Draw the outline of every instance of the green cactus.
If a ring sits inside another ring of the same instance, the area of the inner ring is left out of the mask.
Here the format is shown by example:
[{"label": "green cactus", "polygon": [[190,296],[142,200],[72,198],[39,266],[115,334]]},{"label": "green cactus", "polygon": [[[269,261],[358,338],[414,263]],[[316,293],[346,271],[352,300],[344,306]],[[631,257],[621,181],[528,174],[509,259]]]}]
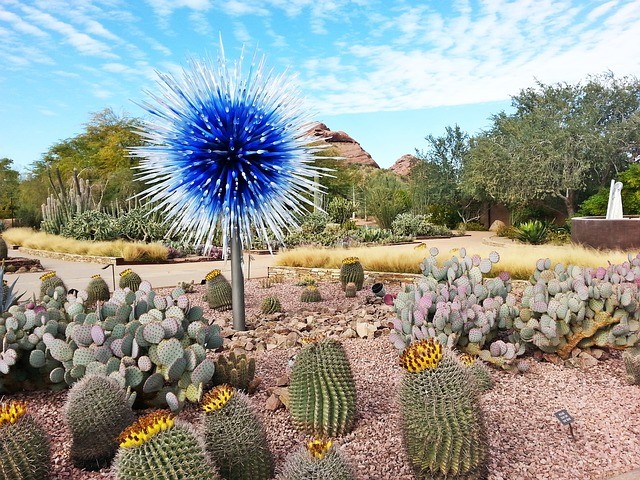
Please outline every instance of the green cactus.
[{"label": "green cactus", "polygon": [[348,283],[347,283],[344,289],[346,298],[355,298],[357,293],[357,288],[355,283],[351,282],[350,282]]},{"label": "green cactus", "polygon": [[44,300],[45,296],[53,297],[55,290],[56,292],[56,287],[63,287],[65,295],[67,290],[65,285],[62,279],[57,276],[55,271],[50,271],[40,276],[40,280],[42,281],[40,288],[40,300]]},{"label": "green cactus", "polygon": [[110,292],[109,287],[105,280],[99,275],[93,275],[86,288],[88,296],[86,303],[88,305],[94,305],[98,301],[105,301],[109,300],[110,296]]},{"label": "green cactus", "polygon": [[364,270],[360,262],[358,257],[348,257],[343,259],[340,271],[340,280],[343,290],[345,289],[348,283],[354,283],[358,291],[363,288],[364,278]]},{"label": "green cactus", "polygon": [[214,269],[206,275],[205,279],[207,288],[204,299],[212,309],[219,311],[224,311],[232,308],[232,288],[230,283],[222,274],[220,270]]},{"label": "green cactus", "polygon": [[129,268],[128,268],[119,273],[120,278],[119,281],[119,288],[123,289],[128,288],[133,292],[137,291],[142,281],[139,275]]},{"label": "green cactus", "polygon": [[0,235],[0,261],[3,260],[8,259],[8,247],[6,242]]},{"label": "green cactus", "polygon": [[279,300],[276,296],[270,296],[263,299],[262,303],[261,308],[262,313],[267,315],[279,312],[283,311],[282,310],[281,304]]},{"label": "green cactus", "polygon": [[255,372],[255,358],[249,358],[244,354],[237,355],[232,351],[226,356],[221,353],[215,363],[215,372],[213,376],[213,381],[214,385],[228,384],[237,389],[242,390],[248,393],[252,393],[253,383]]},{"label": "green cactus", "polygon": [[476,382],[469,382],[468,374],[453,352],[443,347],[438,341],[431,339],[416,342],[406,348],[401,357],[401,364],[405,370],[402,380],[399,397],[402,425],[403,440],[416,477],[432,479],[487,479],[488,442],[479,404]]},{"label": "green cactus", "polygon": [[202,403],[202,407],[205,412],[204,419],[204,432],[206,448],[219,470],[222,477],[228,480],[266,480],[272,478],[274,467],[273,458],[269,450],[264,429],[257,416],[250,407],[249,400],[247,396],[228,385],[222,385],[215,388],[204,396]]},{"label": "green cactus", "polygon": [[64,408],[64,418],[72,435],[71,460],[77,468],[98,469],[103,467],[109,463],[117,451],[118,445],[116,441],[119,434],[136,420],[132,409],[129,397],[116,381],[108,377],[97,375],[87,375],[73,385],[69,392]]},{"label": "green cactus", "polygon": [[622,357],[624,361],[626,373],[626,379],[629,384],[634,385],[640,385],[640,347],[637,346],[632,348],[628,348],[623,352]]},{"label": "green cactus", "polygon": [[322,300],[322,298],[319,289],[313,285],[309,285],[303,290],[301,294],[300,301],[306,303],[318,302]]},{"label": "green cactus", "polygon": [[487,368],[480,359],[468,354],[461,354],[459,359],[463,366],[465,366],[472,379],[475,383],[478,389],[478,391],[482,393],[493,388],[494,384],[493,379]]},{"label": "green cactus", "polygon": [[355,384],[349,362],[343,347],[338,341],[328,338],[318,342],[313,342],[305,346],[297,356],[292,370],[290,386],[290,410],[294,423],[300,429],[311,435],[333,437],[348,433],[354,427],[356,416],[356,397]]},{"label": "green cactus", "polygon": [[296,450],[287,457],[280,477],[277,477],[281,480],[355,480],[355,475],[339,450],[335,448],[331,440],[312,440],[302,447]]},{"label": "green cactus", "polygon": [[203,442],[190,424],[174,419],[172,414],[166,411],[157,411],[141,418],[122,432],[118,440],[120,445],[112,466],[116,480],[146,479],[151,480],[183,480],[187,479],[216,480],[220,478],[215,469],[210,463],[205,451]]},{"label": "green cactus", "polygon": [[49,441],[44,430],[27,412],[27,404],[19,401],[11,401],[0,404],[0,480],[47,480],[49,476],[51,457]]}]

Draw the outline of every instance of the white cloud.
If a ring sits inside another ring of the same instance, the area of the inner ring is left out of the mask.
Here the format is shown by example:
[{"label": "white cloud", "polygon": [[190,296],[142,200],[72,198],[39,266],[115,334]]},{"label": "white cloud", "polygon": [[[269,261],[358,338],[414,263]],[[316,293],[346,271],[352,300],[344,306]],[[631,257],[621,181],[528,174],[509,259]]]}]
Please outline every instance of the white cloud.
[{"label": "white cloud", "polygon": [[0,20],[11,24],[16,31],[27,34],[42,38],[48,37],[47,33],[39,28],[25,21],[17,15],[15,13],[4,10],[0,10]]},{"label": "white cloud", "polygon": [[171,15],[176,10],[183,8],[185,8],[197,11],[207,11],[212,8],[213,1],[209,0],[145,0],[148,5],[150,5],[157,15],[165,17]]}]

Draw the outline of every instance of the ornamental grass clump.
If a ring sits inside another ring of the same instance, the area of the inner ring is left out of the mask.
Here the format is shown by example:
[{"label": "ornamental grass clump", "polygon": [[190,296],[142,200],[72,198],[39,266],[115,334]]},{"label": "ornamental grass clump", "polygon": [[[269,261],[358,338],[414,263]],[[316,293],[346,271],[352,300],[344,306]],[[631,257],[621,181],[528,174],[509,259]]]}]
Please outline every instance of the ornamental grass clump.
[{"label": "ornamental grass clump", "polygon": [[323,439],[313,439],[293,452],[287,458],[281,474],[278,478],[280,480],[355,480],[355,476],[350,466],[342,454],[335,446],[331,440]]},{"label": "ornamental grass clump", "polygon": [[204,414],[204,433],[206,449],[210,454],[222,477],[228,480],[266,480],[272,478],[274,467],[273,457],[268,447],[265,431],[259,419],[250,406],[248,396],[228,385],[220,385],[203,396],[202,407]]},{"label": "ornamental grass clump", "polygon": [[442,346],[437,340],[431,338],[416,342],[407,347],[401,356],[400,363],[404,370],[399,396],[403,440],[411,464],[417,478],[448,480],[487,479],[488,443],[479,403],[476,381],[470,381],[469,373],[452,351]]},{"label": "ornamental grass clump", "polygon": [[49,440],[43,428],[31,416],[28,412],[26,403],[19,401],[10,401],[0,404],[0,480],[47,480],[49,476],[51,457]]},{"label": "ornamental grass clump", "polygon": [[123,431],[118,438],[119,448],[112,467],[116,480],[144,479],[149,480],[184,480],[188,479],[209,480],[219,480],[219,476],[210,462],[204,448],[204,443],[190,424],[176,420],[172,414],[167,411],[160,410],[144,416]]}]

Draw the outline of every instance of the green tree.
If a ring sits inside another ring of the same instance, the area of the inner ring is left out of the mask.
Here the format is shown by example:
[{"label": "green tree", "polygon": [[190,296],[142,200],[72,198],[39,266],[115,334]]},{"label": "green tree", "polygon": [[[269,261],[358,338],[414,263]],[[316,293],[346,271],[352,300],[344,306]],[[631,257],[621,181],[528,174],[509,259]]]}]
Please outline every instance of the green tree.
[{"label": "green tree", "polygon": [[465,191],[477,198],[488,197],[514,208],[522,208],[533,202],[553,198],[561,199],[568,217],[574,214],[577,194],[587,191],[595,191],[623,169],[638,151],[639,140],[638,123],[638,112],[640,108],[640,82],[634,78],[617,79],[611,74],[588,78],[587,83],[572,85],[563,83],[548,85],[538,82],[536,87],[523,90],[511,100],[516,112],[508,116],[503,112],[493,117],[493,125],[490,130],[472,139],[463,181]]},{"label": "green tree", "polygon": [[380,228],[390,229],[393,221],[398,214],[406,212],[411,209],[411,200],[408,188],[397,176],[392,173],[384,171],[378,171],[371,175],[369,178],[365,194],[368,213],[375,217]]},{"label": "green tree", "polygon": [[[624,215],[640,215],[640,164],[634,163],[617,177],[617,180],[623,183],[623,188],[621,193]],[[587,199],[581,205],[578,214],[588,216],[602,216],[606,215],[609,197],[609,188],[603,187],[598,192]]]},{"label": "green tree", "polygon": [[17,207],[17,202],[19,194],[19,172],[12,168],[13,160],[6,158],[0,158],[0,219],[14,218]]}]

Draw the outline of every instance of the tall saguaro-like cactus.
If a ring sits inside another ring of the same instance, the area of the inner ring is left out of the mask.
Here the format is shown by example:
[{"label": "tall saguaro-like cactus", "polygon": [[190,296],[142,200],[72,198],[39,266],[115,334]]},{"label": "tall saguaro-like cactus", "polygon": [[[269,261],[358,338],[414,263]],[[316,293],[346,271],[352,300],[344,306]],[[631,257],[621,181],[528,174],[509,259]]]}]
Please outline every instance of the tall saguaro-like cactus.
[{"label": "tall saguaro-like cactus", "polygon": [[46,232],[54,234],[59,234],[64,226],[73,216],[88,210],[99,209],[99,205],[96,205],[91,194],[91,187],[88,180],[80,178],[77,170],[74,168],[71,188],[67,188],[62,179],[60,171],[56,169],[56,175],[54,180],[51,171],[48,172],[50,185],[53,191],[46,200],[46,203],[41,206],[43,218],[42,227]]},{"label": "tall saguaro-like cactus", "polygon": [[313,178],[322,172],[314,164],[314,153],[322,147],[312,147],[309,111],[303,107],[298,90],[286,76],[274,74],[266,69],[264,59],[255,58],[247,72],[242,71],[242,57],[230,69],[221,44],[219,61],[193,60],[180,76],[160,74],[160,93],[152,96],[152,101],[141,104],[152,115],[143,128],[146,145],[134,149],[132,153],[140,159],[140,179],[150,186],[140,195],[162,206],[173,231],[182,232],[187,240],[210,246],[217,231],[222,233],[223,252],[226,258],[230,246],[233,293],[233,323],[236,330],[244,330],[244,285],[241,265],[243,248],[250,247],[253,233],[270,245],[269,231],[279,241],[283,241],[284,233],[298,223],[297,217],[305,212],[304,205],[313,206],[312,194],[322,187]]}]

